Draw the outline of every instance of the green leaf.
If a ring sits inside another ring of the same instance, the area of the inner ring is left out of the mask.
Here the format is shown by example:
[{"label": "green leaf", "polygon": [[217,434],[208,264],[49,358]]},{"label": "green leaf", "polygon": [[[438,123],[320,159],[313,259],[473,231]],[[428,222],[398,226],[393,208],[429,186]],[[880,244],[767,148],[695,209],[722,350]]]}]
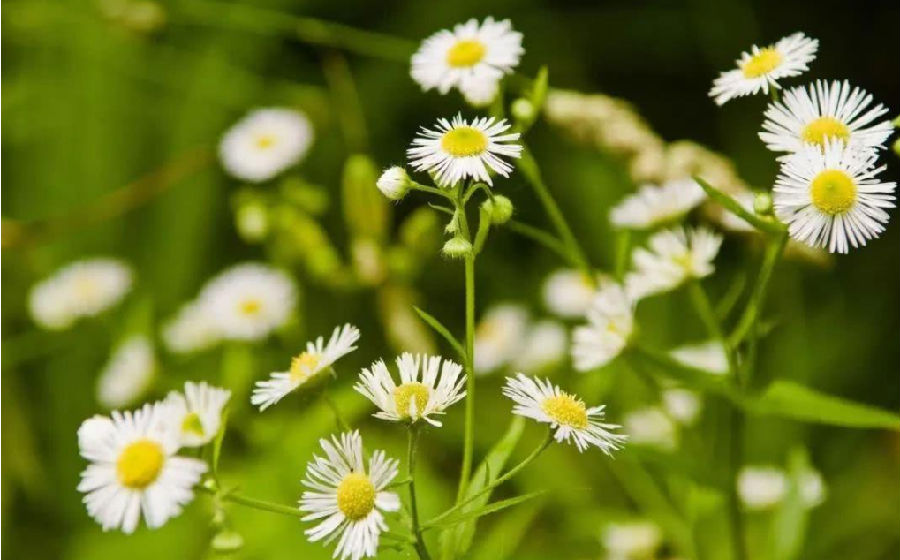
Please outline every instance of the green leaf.
[{"label": "green leaf", "polygon": [[218,466],[223,442],[227,426],[228,414],[229,411],[227,407],[222,411],[222,415],[220,428],[213,442],[211,468],[213,477],[218,483]]},{"label": "green leaf", "polygon": [[524,502],[544,494],[547,490],[542,490],[491,503],[474,509],[465,508],[457,513],[448,516],[432,526],[426,526],[425,529],[443,526],[447,527],[468,521],[473,522],[479,518],[484,516]]},{"label": "green leaf", "polygon": [[769,386],[761,397],[748,401],[747,406],[752,412],[779,416],[804,421],[845,427],[866,428],[884,428],[900,430],[900,415],[890,411],[825,394],[790,381],[775,381]]},{"label": "green leaf", "polygon": [[462,360],[466,360],[466,353],[459,341],[452,335],[448,329],[435,318],[417,306],[413,308],[420,317],[439,334],[447,340]]},{"label": "green leaf", "polygon": [[540,112],[545,102],[548,90],[548,67],[545,65],[540,68],[534,80],[533,86],[531,92],[530,99],[536,115]]},{"label": "green leaf", "polygon": [[712,199],[721,205],[727,210],[738,217],[742,219],[757,229],[763,232],[779,234],[785,232],[785,227],[781,224],[775,221],[766,219],[746,210],[742,205],[729,195],[717,189],[700,177],[695,176],[694,178],[707,194]]},{"label": "green leaf", "polygon": [[493,523],[486,534],[481,534],[470,556],[471,560],[501,560],[512,557],[519,545],[524,539],[528,530],[541,510],[541,501],[533,507],[516,509],[509,512]]}]

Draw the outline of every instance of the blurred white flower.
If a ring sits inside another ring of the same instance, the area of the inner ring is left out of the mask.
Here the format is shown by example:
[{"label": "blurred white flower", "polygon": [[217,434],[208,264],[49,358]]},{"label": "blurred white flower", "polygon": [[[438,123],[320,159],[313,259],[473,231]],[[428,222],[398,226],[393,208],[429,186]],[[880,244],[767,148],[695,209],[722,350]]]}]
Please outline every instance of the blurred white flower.
[{"label": "blurred white flower", "polygon": [[[750,510],[768,510],[780,504],[787,495],[789,488],[789,482],[787,474],[779,467],[763,465],[749,465],[742,468],[738,475],[737,483],[738,493],[742,503]],[[798,492],[803,505],[809,509],[822,503],[825,498],[825,487],[821,474],[810,468],[800,475]]]},{"label": "blurred white flower", "polygon": [[260,182],[270,179],[289,167],[297,163],[305,154],[313,140],[313,129],[307,117],[297,110],[274,108],[267,108],[252,111],[225,133],[219,148],[219,154],[224,168],[229,174],[238,179],[253,182]]},{"label": "blurred white flower", "polygon": [[244,340],[257,340],[265,338],[274,330],[284,325],[294,311],[297,297],[297,290],[294,280],[283,271],[258,263],[243,263],[226,270],[210,281],[200,294],[199,301],[225,339]]},{"label": "blurred white flower", "polygon": [[187,353],[201,351],[211,347],[221,341],[222,333],[218,327],[211,312],[202,301],[193,301],[186,304],[177,312],[176,316],[166,323],[162,330],[162,337],[164,342],[169,350],[176,353]]},{"label": "blurred white flower", "polygon": [[595,295],[587,314],[587,324],[576,328],[573,333],[572,360],[576,369],[584,371],[603,366],[620,354],[627,344],[633,329],[633,302],[619,284],[607,284]]},{"label": "blurred white flower", "polygon": [[616,228],[640,230],[651,229],[657,226],[668,223],[680,218],[707,199],[705,192],[695,180],[688,178],[669,181],[660,186],[649,184],[641,186],[638,192],[627,196],[610,211],[610,221]]},{"label": "blurred white flower", "polygon": [[684,345],[673,350],[670,353],[673,358],[688,366],[706,371],[713,374],[724,375],[728,373],[729,366],[725,348],[720,341],[712,340],[703,343]]},{"label": "blurred white flower", "polygon": [[554,437],[557,442],[572,441],[581,452],[591,445],[596,446],[608,455],[621,448],[627,437],[612,432],[621,426],[601,422],[605,416],[604,405],[588,408],[579,397],[565,392],[548,381],[518,373],[515,377],[508,377],[502,393],[514,401],[513,413],[525,417],[544,423],[548,423],[555,432]]},{"label": "blurred white flower", "polygon": [[796,152],[811,144],[824,148],[826,142],[843,142],[854,148],[883,148],[894,127],[889,118],[872,125],[875,120],[887,113],[887,108],[880,104],[869,107],[874,98],[864,90],[852,88],[848,82],[818,80],[814,84],[785,91],[782,101],[770,103],[765,113],[764,131],[758,135],[770,150],[778,152]]},{"label": "blurred white flower", "polygon": [[475,331],[474,338],[474,369],[477,374],[489,373],[509,363],[513,358],[517,356],[527,331],[529,319],[527,311],[520,305],[508,303],[495,305],[489,308],[482,317]]},{"label": "blurred white flower", "polygon": [[469,102],[475,105],[488,104],[496,95],[500,79],[516,67],[524,50],[521,45],[523,35],[514,31],[509,20],[495,21],[488,16],[481,25],[475,18],[454,26],[452,31],[442,30],[425,39],[412,58],[411,73],[413,79],[426,91],[436,89],[442,94],[448,93],[451,88],[457,88]]},{"label": "blurred white flower", "polygon": [[443,118],[439,119],[435,130],[422,128],[407,152],[410,163],[416,170],[432,172],[438,184],[445,187],[450,187],[467,178],[492,185],[491,171],[506,178],[514,168],[499,156],[519,158],[524,147],[514,142],[521,136],[518,132],[506,132],[511,128],[505,119],[497,120],[493,117],[474,118],[470,124],[458,114],[451,122]]},{"label": "blurred white flower", "polygon": [[701,226],[700,228],[675,228],[661,231],[652,235],[648,241],[648,248],[637,248],[632,255],[634,270],[627,275],[625,281],[627,290],[632,297],[639,298],[674,289],[687,280],[702,278],[711,274],[714,270],[713,262],[722,242],[721,236]]},{"label": "blurred white flower", "polygon": [[895,182],[880,182],[877,176],[885,167],[877,167],[877,153],[873,150],[858,150],[839,141],[826,140],[824,147],[809,144],[796,153],[785,156],[773,190],[773,199],[776,216],[788,225],[790,236],[810,246],[827,248],[829,252],[847,253],[850,246],[856,248],[865,245],[868,240],[878,237],[884,230],[889,217],[886,210],[895,206]]},{"label": "blurred white flower", "polygon": [[562,362],[566,355],[568,340],[566,329],[563,325],[555,321],[543,320],[535,323],[530,327],[517,354],[512,361],[513,368],[531,372],[539,372]]},{"label": "blurred white flower", "polygon": [[79,318],[97,315],[119,303],[131,288],[133,275],[129,266],[117,260],[105,258],[97,258],[70,263],[36,285],[30,291],[28,303],[30,313],[34,321],[43,328],[57,330],[68,328]]},{"label": "blurred white flower", "polygon": [[354,385],[354,389],[368,399],[380,409],[374,416],[383,420],[416,422],[421,419],[435,426],[441,426],[441,422],[432,417],[444,413],[447,408],[462,399],[466,394],[463,389],[466,378],[462,371],[462,366],[448,359],[443,359],[439,356],[415,355],[405,353],[395,359],[400,377],[400,384],[396,385],[383,360],[378,360],[368,369],[364,368],[360,375],[360,381]]},{"label": "blurred white flower", "polygon": [[114,351],[98,378],[97,385],[97,401],[106,408],[121,408],[134,402],[146,392],[150,385],[156,370],[156,362],[152,343],[147,337],[139,335],[130,337],[121,343]]},{"label": "blurred white flower", "polygon": [[315,456],[307,465],[303,485],[310,489],[302,493],[299,509],[306,514],[302,521],[315,521],[319,524],[305,531],[308,539],[313,542],[325,539],[326,543],[337,540],[334,558],[359,560],[363,557],[375,557],[378,551],[380,533],[388,529],[381,511],[393,512],[400,508],[400,497],[386,489],[398,473],[398,460],[386,458],[384,451],[378,450],[374,452],[366,467],[363,457],[363,446],[361,436],[357,430],[319,441],[326,457]]},{"label": "blurred white flower", "polygon": [[[718,218],[717,222],[724,230],[734,232],[750,232],[755,231],[754,227],[743,219],[721,207],[721,211],[717,214]],[[751,214],[755,214],[754,203],[756,196],[754,192],[750,191],[744,191],[730,195],[738,204]]]},{"label": "blurred white flower", "polygon": [[662,402],[665,409],[669,416],[676,421],[682,424],[687,425],[693,424],[699,414],[701,407],[701,401],[698,394],[690,390],[678,388],[663,390],[662,397]]},{"label": "blurred white flower", "polygon": [[737,69],[724,72],[715,81],[709,94],[719,106],[734,98],[756,94],[762,92],[767,95],[770,87],[779,87],[777,80],[788,77],[794,77],[808,70],[808,64],[814,60],[819,41],[807,37],[802,33],[796,33],[780,40],[775,44],[760,49],[755,44],[749,52],[744,52],[736,62]]},{"label": "blurred white flower", "polygon": [[662,533],[657,525],[649,521],[636,520],[632,521],[610,523],[603,531],[602,542],[608,553],[607,560],[649,560],[655,557],[655,553],[662,541]]},{"label": "blurred white flower", "polygon": [[545,306],[551,313],[564,318],[583,318],[586,313],[601,282],[601,276],[597,275],[593,282],[580,271],[575,269],[558,269],[549,275],[544,283],[542,293]]},{"label": "blurred white flower", "polygon": [[184,394],[175,391],[171,391],[166,401],[170,406],[171,422],[177,427],[180,447],[199,447],[211,441],[219,431],[222,420],[222,412],[231,395],[231,391],[209,385],[205,382],[186,382],[184,388]]},{"label": "blurred white flower", "polygon": [[628,413],[623,420],[623,430],[634,444],[658,447],[667,450],[675,449],[677,433],[676,426],[669,415],[657,407],[647,407]]},{"label": "blurred white flower", "polygon": [[360,334],[357,328],[349,324],[334,329],[327,343],[320,336],[313,342],[308,342],[305,351],[292,359],[289,372],[273,372],[268,380],[256,382],[251,399],[251,404],[259,407],[261,411],[276,403],[289,393],[306,383],[313,377],[329,368],[339,359],[357,348],[355,344],[359,340]]},{"label": "blurred white flower", "polygon": [[85,494],[84,501],[89,515],[101,525],[103,530],[120,529],[125,533],[131,533],[136,529],[142,513],[148,528],[161,527],[167,520],[180,514],[182,507],[193,499],[193,487],[208,468],[202,460],[174,456],[179,447],[177,434],[169,421],[171,411],[166,403],[146,404],[138,411],[121,413],[115,410],[110,417],[96,416],[83,422],[78,431],[80,455],[91,463],[81,474],[78,491]]}]

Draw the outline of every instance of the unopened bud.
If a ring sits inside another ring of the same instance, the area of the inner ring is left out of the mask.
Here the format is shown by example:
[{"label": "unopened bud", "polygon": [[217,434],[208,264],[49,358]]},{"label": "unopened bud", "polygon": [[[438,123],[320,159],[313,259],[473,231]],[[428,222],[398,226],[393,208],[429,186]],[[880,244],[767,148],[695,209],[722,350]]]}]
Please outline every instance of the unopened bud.
[{"label": "unopened bud", "polygon": [[493,198],[485,200],[482,204],[482,208],[486,211],[490,219],[493,224],[503,224],[507,222],[511,219],[513,212],[513,205],[509,198],[502,195],[494,195]]},{"label": "unopened bud", "polygon": [[390,200],[400,200],[405,196],[411,187],[411,183],[406,171],[401,167],[395,166],[387,169],[380,176],[376,183],[379,190]]},{"label": "unopened bud", "polygon": [[240,550],[244,545],[244,539],[240,534],[234,531],[226,530],[222,530],[215,534],[211,542],[212,549],[218,553],[231,553]]},{"label": "unopened bud", "polygon": [[530,100],[523,98],[519,98],[512,102],[510,109],[512,115],[516,120],[530,123],[534,118],[535,114],[534,105]]},{"label": "unopened bud", "polygon": [[893,146],[893,150],[899,157],[900,155],[900,139],[898,139],[894,142]]},{"label": "unopened bud", "polygon": [[771,194],[767,192],[755,193],[753,206],[755,214],[764,216],[772,214],[773,206],[773,202]]},{"label": "unopened bud", "polygon": [[457,259],[466,257],[472,253],[473,248],[470,242],[461,237],[453,237],[445,243],[442,249],[442,253],[447,257]]},{"label": "unopened bud", "polygon": [[269,219],[266,207],[260,202],[249,202],[238,207],[235,217],[236,227],[240,236],[245,240],[251,242],[259,241],[265,237],[269,230]]}]

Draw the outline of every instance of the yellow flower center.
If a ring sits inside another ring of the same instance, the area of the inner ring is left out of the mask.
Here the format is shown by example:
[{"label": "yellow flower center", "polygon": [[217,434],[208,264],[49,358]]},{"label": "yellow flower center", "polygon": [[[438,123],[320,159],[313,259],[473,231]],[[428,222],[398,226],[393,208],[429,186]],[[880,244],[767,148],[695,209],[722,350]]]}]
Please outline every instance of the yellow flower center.
[{"label": "yellow flower center", "polygon": [[805,142],[824,146],[827,139],[838,139],[847,142],[850,137],[850,130],[846,125],[837,119],[829,116],[823,116],[812,121],[804,127],[801,136]]},{"label": "yellow flower center", "polygon": [[98,284],[92,276],[78,276],[75,282],[75,291],[79,299],[88,300],[95,299],[100,290]]},{"label": "yellow flower center", "polygon": [[117,461],[117,473],[120,483],[127,488],[134,489],[144,489],[155,481],[162,469],[164,461],[164,456],[162,448],[158,443],[144,439],[133,442],[124,448]]},{"label": "yellow flower center", "polygon": [[252,316],[257,314],[261,311],[262,307],[262,303],[257,299],[247,299],[239,302],[239,309],[240,313],[248,316]]},{"label": "yellow flower center", "polygon": [[182,423],[181,429],[183,433],[193,434],[199,436],[203,436],[205,432],[201,419],[198,413],[194,412],[190,412],[185,417]]},{"label": "yellow flower center", "polygon": [[255,146],[259,149],[267,149],[273,146],[276,142],[276,136],[269,134],[261,134],[255,137]]},{"label": "yellow flower center", "polygon": [[580,429],[585,429],[588,425],[588,418],[585,404],[580,400],[572,396],[562,392],[561,394],[544,399],[541,405],[542,410],[558,424]]},{"label": "yellow flower center", "polygon": [[754,55],[743,65],[742,69],[743,73],[746,78],[757,78],[771,72],[781,64],[783,57],[780,52],[770,46],[761,50]]},{"label": "yellow flower center", "polygon": [[410,417],[410,408],[413,404],[417,413],[423,412],[426,408],[429,397],[429,390],[423,383],[417,382],[404,383],[395,388],[393,394],[398,414],[402,418],[406,418]]},{"label": "yellow flower center", "polygon": [[373,484],[366,474],[353,472],[347,475],[337,487],[337,502],[339,510],[349,519],[354,521],[365,518],[374,508],[376,492]]},{"label": "yellow flower center", "polygon": [[810,189],[810,193],[813,204],[821,211],[832,216],[843,213],[852,207],[857,197],[857,188],[854,182],[845,172],[838,170],[826,170],[821,172],[813,179]]},{"label": "yellow flower center", "polygon": [[486,52],[486,48],[484,44],[477,40],[463,40],[458,42],[449,49],[446,56],[446,60],[447,64],[453,67],[469,67],[474,65],[482,60]]},{"label": "yellow flower center", "polygon": [[462,126],[451,130],[444,134],[441,143],[443,150],[455,157],[463,157],[477,155],[483,153],[487,147],[488,140],[484,133],[479,130],[469,126]]},{"label": "yellow flower center", "polygon": [[316,371],[320,358],[318,354],[307,352],[303,352],[298,356],[293,358],[291,362],[291,366],[290,370],[291,380],[295,382],[302,382],[309,378]]}]

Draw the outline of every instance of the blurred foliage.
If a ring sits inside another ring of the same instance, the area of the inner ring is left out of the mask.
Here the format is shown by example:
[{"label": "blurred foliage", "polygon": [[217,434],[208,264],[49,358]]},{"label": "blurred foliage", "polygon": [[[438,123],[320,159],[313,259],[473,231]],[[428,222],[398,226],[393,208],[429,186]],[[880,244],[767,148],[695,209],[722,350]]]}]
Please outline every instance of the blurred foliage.
[{"label": "blurred foliage", "polygon": [[[417,320],[411,305],[418,302],[457,333],[462,328],[462,267],[436,257],[442,223],[410,201],[389,206],[372,186],[381,166],[403,161],[405,148],[418,126],[458,111],[460,98],[421,93],[409,77],[406,58],[419,39],[471,16],[509,17],[525,37],[524,75],[548,65],[550,86],[627,98],[665,140],[696,140],[733,158],[744,180],[757,187],[769,186],[777,166],[756,136],[765,100],[745,99],[718,110],[705,94],[713,77],[750,45],[800,30],[822,41],[812,76],[849,79],[897,110],[900,92],[897,68],[900,10],[895,2],[658,1],[553,2],[532,0],[432,2],[263,1],[238,3],[191,0],[6,0],[3,7],[3,231],[2,552],[13,558],[114,559],[210,558],[210,504],[203,496],[162,530],[103,534],[85,512],[75,488],[83,464],[74,434],[80,422],[97,411],[94,380],[136,306],[148,321],[166,319],[213,274],[237,261],[266,258],[293,268],[305,287],[298,324],[268,345],[220,348],[191,358],[163,354],[154,397],[189,379],[219,381],[238,370],[245,384],[283,366],[302,341],[350,320],[364,333],[359,350],[340,363],[337,404],[363,427],[367,445],[402,457],[403,439],[388,425],[369,419],[369,405],[349,388],[359,368],[400,348],[451,351]],[[548,489],[546,496],[480,521],[471,558],[600,558],[602,529],[609,520],[648,516],[663,528],[666,552],[728,559],[720,480],[729,436],[726,404],[710,396],[699,421],[672,454],[629,449],[615,460],[555,445],[509,485],[519,493]],[[763,383],[776,377],[893,411],[900,409],[900,250],[900,227],[893,222],[884,237],[824,268],[791,260],[778,267],[765,316],[775,326],[760,348]],[[848,429],[752,415],[746,426],[745,461],[783,465],[793,477],[805,461],[821,470],[829,488],[826,502],[804,517],[787,501],[779,513],[749,516],[749,544],[754,558],[885,559],[900,556],[900,440],[896,431]],[[223,453],[222,476],[250,495],[282,503],[296,502],[303,469],[321,436],[335,429],[327,407],[310,395],[294,395],[264,415],[251,411],[245,397],[235,404]],[[594,264],[609,269],[615,259],[605,213],[632,186],[620,161],[567,141],[539,119],[528,139],[546,180]],[[301,166],[275,185],[256,189],[234,184],[214,162],[221,132],[248,110],[266,104],[304,109],[315,125],[316,142]],[[50,334],[36,330],[25,310],[27,288],[65,262],[90,255],[115,255],[135,265],[138,283],[126,306],[70,331]],[[490,238],[477,269],[478,303],[514,299],[539,312],[540,281],[560,264],[555,254],[500,228]],[[234,558],[328,558],[331,551],[305,539],[300,522],[233,506],[229,524],[246,542]],[[447,507],[454,497],[462,428],[461,408],[422,438],[420,500],[426,519]],[[592,401],[609,401],[609,417],[659,400],[645,372],[615,365],[583,377],[560,367],[552,376]],[[647,335],[663,346],[698,340],[703,326],[683,313],[687,296],[677,293],[642,306]],[[500,394],[501,376],[480,379],[475,456],[481,458],[507,429],[510,405]],[[278,13],[313,17],[398,37],[360,53],[351,31],[339,35],[345,49],[327,48],[316,25],[255,11],[264,6]],[[759,256],[759,246],[727,241],[708,289],[717,301]],[[514,201],[518,221],[545,226],[546,218],[521,176],[515,174],[498,189]],[[534,425],[526,426],[513,458],[524,456],[542,437]],[[273,218],[263,231],[240,225],[255,205]],[[897,180],[896,160],[887,174]]]}]

